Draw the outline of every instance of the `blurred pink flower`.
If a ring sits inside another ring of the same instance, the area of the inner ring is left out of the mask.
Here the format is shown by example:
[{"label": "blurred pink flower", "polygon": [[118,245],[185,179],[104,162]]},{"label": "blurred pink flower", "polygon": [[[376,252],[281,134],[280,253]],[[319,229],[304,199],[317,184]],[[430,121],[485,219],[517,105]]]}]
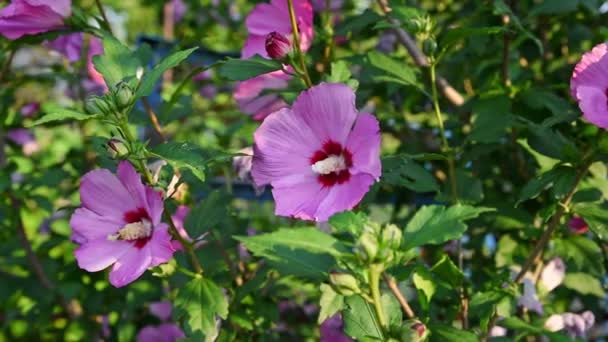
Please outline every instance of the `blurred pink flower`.
[{"label": "blurred pink flower", "polygon": [[186,337],[183,331],[176,324],[170,323],[164,323],[157,326],[150,325],[145,327],[138,333],[137,338],[137,342],[173,342]]},{"label": "blurred pink flower", "polygon": [[21,107],[20,112],[23,117],[31,117],[33,116],[40,111],[40,104],[37,102],[32,102],[30,103],[25,105]]},{"label": "blurred pink flower", "polygon": [[187,5],[182,1],[184,0],[171,0],[173,4],[174,21],[177,22],[181,21],[184,17],[187,11]]},{"label": "blurred pink flower", "polygon": [[[73,33],[61,36],[47,44],[48,47],[64,55],[72,63],[77,62],[81,58],[85,37],[84,33]],[[105,82],[102,75],[98,73],[93,64],[93,58],[94,56],[103,54],[103,47],[101,39],[97,37],[91,36],[88,42],[87,63],[87,69],[89,78],[93,81],[95,85],[103,86],[107,90]]]},{"label": "blurred pink flower", "polygon": [[578,217],[574,217],[569,220],[568,225],[569,228],[572,233],[577,234],[585,234],[588,230],[589,228],[587,223],[582,218]]},{"label": "blurred pink flower", "polygon": [[287,87],[290,76],[281,71],[277,71],[267,74],[261,75],[251,79],[237,83],[234,92],[234,97],[241,110],[245,113],[253,115],[253,119],[258,120],[262,120],[270,114],[280,109],[287,107],[287,104],[276,94],[267,94],[261,95],[264,90],[275,90],[282,89]]},{"label": "blurred pink flower", "polygon": [[[291,41],[292,29],[286,0],[273,0],[269,3],[258,4],[247,17],[246,22],[248,37],[241,53],[242,58],[248,58],[257,54],[265,58],[269,58],[266,48],[266,40],[269,34],[274,32],[282,35]],[[234,95],[239,107],[244,113],[253,115],[255,120],[262,120],[269,114],[288,105],[277,95],[273,94],[259,95],[266,89],[276,90],[287,87],[290,76],[281,71],[277,71],[272,73],[258,76],[252,79],[237,83]],[[294,8],[300,34],[300,46],[303,51],[307,51],[312,43],[314,34],[312,6],[308,0],[294,1]]]},{"label": "blurred pink flower", "polygon": [[566,267],[564,263],[561,258],[555,256],[543,269],[540,278],[540,282],[547,291],[550,292],[561,284],[564,280],[566,271]]},{"label": "blurred pink flower", "polygon": [[97,272],[113,265],[109,278],[111,284],[116,287],[121,287],[130,283],[138,278],[149,268],[166,262],[171,259],[174,252],[167,224],[161,222],[163,207],[162,194],[142,184],[140,176],[129,162],[123,161],[118,165],[117,176],[105,169],[91,171],[82,177],[80,188],[82,207],[78,208],[71,217],[70,224],[72,228],[72,240],[80,245],[74,252],[79,266],[90,272]]},{"label": "blurred pink flower", "polygon": [[158,318],[162,321],[167,321],[171,318],[172,310],[172,306],[171,302],[167,301],[163,301],[159,302],[156,302],[150,303],[149,309],[151,314],[152,314]]},{"label": "blurred pink flower", "polygon": [[533,311],[540,315],[544,313],[543,307],[539,300],[534,283],[530,278],[524,278],[523,283],[523,292],[522,296],[518,300],[518,305],[522,306],[531,311]]},{"label": "blurred pink flower", "polygon": [[[172,215],[173,222],[178,233],[181,237],[187,241],[193,242],[193,239],[189,235],[185,229],[185,220],[187,216],[190,211],[189,207],[180,204],[177,208],[173,216]],[[182,251],[183,247],[180,241],[176,240],[172,241],[173,248],[177,251]],[[194,246],[195,249],[200,247],[206,243],[206,241],[198,241]]]},{"label": "blurred pink flower", "polygon": [[555,314],[550,316],[545,323],[545,328],[551,331],[556,331],[565,330],[571,338],[585,338],[589,329],[595,324],[595,315],[590,311],[586,311],[581,314],[577,314],[568,312],[561,314]]},{"label": "blurred pink flower", "polygon": [[320,331],[320,342],[349,342],[354,341],[343,333],[343,321],[340,313],[333,316],[326,319],[319,327]]},{"label": "blurred pink flower", "polygon": [[51,1],[45,0],[13,0],[10,4],[0,10],[0,34],[11,40],[17,39],[25,35],[30,35],[42,33],[53,30],[59,29],[64,27],[64,19],[71,15],[71,0],[55,0]]},{"label": "blurred pink flower", "polygon": [[29,156],[39,151],[40,147],[33,134],[30,130],[23,128],[18,128],[7,131],[6,138],[14,143],[21,146],[24,155]]},{"label": "blurred pink flower", "polygon": [[351,88],[343,84],[322,83],[300,94],[291,108],[284,108],[268,116],[254,134],[254,155],[252,169],[253,178],[257,186],[270,184],[276,204],[275,213],[281,216],[290,216],[308,220],[325,221],[335,213],[351,209],[359,203],[372,184],[378,180],[381,174],[381,166],[379,153],[380,143],[380,130],[378,120],[370,113],[358,113],[355,104],[355,95]]},{"label": "blurred pink flower", "polygon": [[[245,21],[248,33],[248,37],[242,52],[242,58],[249,58],[256,54],[269,59],[265,46],[267,35],[273,32],[279,33],[289,38],[292,36],[292,28],[286,0],[271,0],[271,4],[263,3],[257,5],[247,17]],[[313,12],[311,4],[308,0],[299,0],[294,2],[294,8],[300,35],[300,46],[303,51],[307,51],[311,46],[314,34],[313,21]]]},{"label": "blurred pink flower", "polygon": [[599,127],[606,129],[608,128],[608,57],[606,54],[608,47],[607,43],[601,43],[585,54],[576,66],[572,74],[570,82],[570,88],[571,94],[577,101],[580,109],[583,113],[583,117],[591,123]]}]

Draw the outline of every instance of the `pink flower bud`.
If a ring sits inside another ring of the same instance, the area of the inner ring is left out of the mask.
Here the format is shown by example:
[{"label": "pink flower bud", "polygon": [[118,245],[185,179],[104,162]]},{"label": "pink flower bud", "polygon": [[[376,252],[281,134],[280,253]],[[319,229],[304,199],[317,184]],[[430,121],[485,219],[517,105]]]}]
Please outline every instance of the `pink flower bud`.
[{"label": "pink flower bud", "polygon": [[285,58],[292,50],[291,43],[289,39],[283,35],[277,32],[271,32],[266,36],[265,47],[267,53],[270,58],[280,60]]},{"label": "pink flower bud", "polygon": [[580,217],[573,217],[568,221],[568,226],[571,232],[575,234],[585,234],[588,230],[588,224]]}]

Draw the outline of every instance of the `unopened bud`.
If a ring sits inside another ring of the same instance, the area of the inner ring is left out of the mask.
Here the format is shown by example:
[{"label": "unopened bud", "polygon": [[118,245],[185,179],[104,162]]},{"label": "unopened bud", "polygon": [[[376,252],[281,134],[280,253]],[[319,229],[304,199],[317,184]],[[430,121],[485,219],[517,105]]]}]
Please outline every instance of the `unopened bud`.
[{"label": "unopened bud", "polygon": [[270,58],[277,60],[283,60],[288,56],[292,49],[291,43],[289,39],[283,35],[277,32],[271,32],[266,36],[265,47],[267,53]]},{"label": "unopened bud", "polygon": [[130,86],[127,83],[121,82],[116,85],[116,89],[114,91],[114,97],[116,105],[119,109],[123,109],[131,104],[133,96],[133,92]]},{"label": "unopened bud", "polygon": [[128,151],[123,141],[119,139],[113,138],[112,138],[107,141],[106,146],[107,144],[107,149],[112,158],[116,158],[125,155]]},{"label": "unopened bud", "polygon": [[376,257],[378,253],[378,243],[377,239],[375,235],[369,232],[364,232],[359,239],[357,245],[357,250],[361,253],[364,260],[369,261],[373,261]]},{"label": "unopened bud", "polygon": [[432,37],[426,38],[423,43],[423,52],[428,56],[433,56],[437,48],[437,44],[435,40]]},{"label": "unopened bud", "polygon": [[401,338],[401,342],[418,342],[423,341],[427,338],[428,334],[428,330],[425,325],[421,322],[417,320],[412,320],[404,322],[402,329]]},{"label": "unopened bud", "polygon": [[359,287],[357,279],[351,274],[343,273],[332,272],[330,275],[330,281],[334,288],[336,292],[344,296],[350,296],[356,294],[361,293],[361,289]]},{"label": "unopened bud", "polygon": [[569,220],[568,225],[570,231],[575,234],[585,234],[588,230],[588,225],[585,220],[580,217],[574,217]]},{"label": "unopened bud", "polygon": [[85,106],[85,111],[90,114],[104,114],[108,113],[109,109],[109,107],[104,99],[97,96],[91,96],[86,99]]},{"label": "unopened bud", "polygon": [[388,224],[382,232],[382,244],[394,250],[398,250],[401,245],[402,235],[402,231],[397,226],[393,224]]}]

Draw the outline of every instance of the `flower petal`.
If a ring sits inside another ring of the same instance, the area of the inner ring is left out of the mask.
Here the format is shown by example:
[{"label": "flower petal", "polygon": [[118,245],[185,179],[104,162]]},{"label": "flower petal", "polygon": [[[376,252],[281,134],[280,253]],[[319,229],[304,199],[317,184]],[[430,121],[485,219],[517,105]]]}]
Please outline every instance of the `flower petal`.
[{"label": "flower petal", "polygon": [[114,264],[109,276],[109,280],[112,285],[116,287],[122,287],[138,279],[146,270],[150,266],[151,260],[150,249],[146,246],[140,249],[134,246],[128,249],[128,252],[121,256]]},{"label": "flower petal", "polygon": [[307,123],[303,121],[301,117],[284,108],[268,116],[254,134],[254,154],[252,166],[252,176],[257,186],[268,184],[283,177],[298,175],[313,175],[310,160],[315,151],[321,148],[321,143],[313,134]]},{"label": "flower petal", "polygon": [[123,241],[114,241],[103,239],[100,239],[91,241],[81,246],[74,251],[77,262],[80,268],[84,269],[90,272],[95,272],[103,270],[113,264],[119,259],[121,258],[133,248],[129,242]]},{"label": "flower petal", "polygon": [[109,216],[120,220],[125,212],[132,211],[137,209],[136,203],[128,191],[115,175],[108,170],[103,169],[88,172],[82,178],[80,188],[81,201],[84,207],[92,211],[101,216]]},{"label": "flower petal", "polygon": [[591,86],[579,86],[576,91],[577,91],[576,95],[579,100],[579,106],[585,119],[601,128],[608,128],[608,97],[601,89]]},{"label": "flower petal", "polygon": [[300,183],[282,187],[273,187],[272,191],[275,202],[275,214],[279,216],[284,216],[293,217],[306,220],[315,220],[318,206],[328,194],[329,189],[321,185],[317,180],[315,175],[311,175],[307,179]]},{"label": "flower petal", "polygon": [[126,223],[125,221],[114,216],[101,216],[86,208],[77,208],[70,219],[70,226],[72,229],[74,235],[80,236],[89,241],[100,239],[105,239],[109,235],[114,234],[123,227]]},{"label": "flower petal", "polygon": [[353,129],[348,138],[346,145],[347,149],[353,154],[353,166],[350,170],[352,174],[367,173],[377,180],[381,174],[380,148],[381,140],[380,129],[378,120],[372,114],[366,113],[361,113],[358,116]]},{"label": "flower petal", "polygon": [[585,53],[574,69],[570,82],[570,88],[572,96],[578,100],[581,98],[577,96],[577,88],[583,85],[590,86],[594,85],[604,89],[608,84],[608,46],[605,42],[596,46],[589,52]]},{"label": "flower petal", "polygon": [[344,84],[336,83],[322,83],[301,93],[295,101],[292,107],[293,112],[305,122],[312,130],[319,141],[323,143],[332,140],[339,143],[344,146],[355,121],[358,113],[355,106],[355,95],[352,89]]},{"label": "flower petal", "polygon": [[175,250],[171,242],[171,236],[168,231],[168,225],[162,223],[155,227],[154,233],[152,239],[146,245],[143,249],[148,249],[151,257],[150,262],[148,267],[153,267],[165,263],[171,259]]},{"label": "flower petal", "polygon": [[326,221],[334,214],[351,209],[358,204],[369,190],[370,187],[375,181],[374,177],[368,174],[358,174],[350,176],[352,177],[345,183],[341,184],[337,184],[331,187],[328,194],[319,205],[315,215],[316,220],[322,222]]},{"label": "flower petal", "polygon": [[131,164],[130,162],[126,161],[121,161],[117,168],[117,174],[118,178],[123,185],[125,189],[127,189],[134,201],[137,207],[145,208],[149,215],[151,212],[146,199],[146,188],[142,183],[140,175]]}]

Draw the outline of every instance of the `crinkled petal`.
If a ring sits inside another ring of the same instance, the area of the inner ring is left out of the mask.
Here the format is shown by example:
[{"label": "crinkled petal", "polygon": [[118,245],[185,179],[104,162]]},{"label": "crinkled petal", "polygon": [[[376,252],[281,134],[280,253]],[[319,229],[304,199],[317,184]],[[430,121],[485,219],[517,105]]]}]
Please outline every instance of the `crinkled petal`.
[{"label": "crinkled petal", "polygon": [[152,188],[146,186],[145,190],[147,202],[148,212],[152,221],[154,225],[158,225],[160,223],[162,215],[164,208],[163,197],[162,192],[156,191]]},{"label": "crinkled petal", "polygon": [[294,114],[291,110],[285,108],[268,116],[263,122],[254,135],[255,142],[252,169],[252,176],[257,186],[268,184],[283,177],[312,174],[310,158],[322,145],[319,139],[315,137],[307,123],[299,116]]},{"label": "crinkled petal", "polygon": [[77,208],[70,219],[70,226],[76,237],[82,237],[89,241],[106,238],[110,235],[114,234],[120,230],[126,223],[124,220],[115,216],[101,216],[90,210],[85,208]]},{"label": "crinkled petal", "polygon": [[29,4],[32,6],[45,6],[49,8],[54,12],[59,15],[63,17],[67,17],[71,15],[71,0],[51,0],[53,1],[45,0],[17,0]]},{"label": "crinkled petal", "polygon": [[321,185],[318,181],[315,175],[311,175],[300,183],[289,186],[273,187],[272,191],[275,202],[275,215],[282,216],[293,217],[306,220],[316,220],[317,209],[325,197],[328,195],[329,189]]},{"label": "crinkled petal", "polygon": [[336,184],[330,187],[328,194],[319,205],[315,216],[316,220],[322,222],[326,221],[334,214],[351,209],[358,204],[369,190],[370,186],[375,182],[375,178],[368,174],[355,174],[357,175],[352,175],[348,181],[342,184]]},{"label": "crinkled petal", "polygon": [[352,174],[365,173],[371,175],[374,179],[378,179],[381,174],[380,150],[381,140],[380,129],[378,120],[371,114],[367,113],[361,113],[358,116],[353,129],[348,138],[346,145],[347,149],[352,152],[353,160],[353,166],[350,170]]},{"label": "crinkled petal", "polygon": [[151,257],[149,267],[153,267],[165,263],[171,259],[175,250],[171,242],[171,236],[168,231],[168,225],[162,223],[155,227],[154,233],[152,239],[146,245],[143,249],[148,249]]},{"label": "crinkled petal", "polygon": [[577,96],[576,88],[582,85],[591,86],[595,85],[605,89],[608,84],[608,60],[607,58],[608,46],[605,42],[596,46],[590,51],[584,54],[580,61],[576,65],[570,80],[570,88],[572,96],[578,100],[581,98]]},{"label": "crinkled petal", "polygon": [[118,178],[123,185],[125,189],[127,189],[135,203],[136,207],[144,208],[150,214],[151,212],[146,197],[146,188],[142,183],[140,175],[131,164],[130,162],[126,161],[121,161],[117,168],[117,174]]},{"label": "crinkled petal", "polygon": [[77,262],[80,268],[84,269],[90,272],[95,272],[103,270],[116,262],[133,249],[133,247],[129,242],[103,239],[97,239],[99,240],[90,241],[78,248],[74,251]]},{"label": "crinkled petal", "polygon": [[577,96],[579,99],[579,106],[583,114],[584,118],[593,124],[605,129],[608,129],[608,97],[604,91],[596,87],[590,86],[579,86],[576,91]]},{"label": "crinkled petal", "polygon": [[45,32],[63,27],[63,17],[47,6],[33,6],[26,2],[21,1],[17,1],[5,7],[0,10],[0,34],[9,39],[16,39],[26,35],[36,34]]},{"label": "crinkled petal", "polygon": [[337,142],[344,146],[358,114],[355,104],[355,95],[352,89],[345,84],[337,83],[322,83],[301,93],[295,101],[292,107],[294,114],[302,118],[306,125],[311,128],[318,140],[324,143],[330,140]]},{"label": "crinkled petal", "polygon": [[256,6],[247,17],[245,23],[249,34],[265,37],[269,33],[275,31],[284,34],[291,32],[291,26],[289,14],[286,5],[281,5],[287,1],[275,1],[274,3],[270,4],[263,3]]},{"label": "crinkled petal", "polygon": [[112,285],[116,287],[122,287],[138,279],[146,270],[150,266],[152,258],[148,246],[149,243],[141,249],[134,246],[128,249],[128,252],[121,256],[114,264],[109,276],[109,280]]},{"label": "crinkled petal", "polygon": [[80,191],[81,201],[84,207],[96,213],[101,216],[107,216],[116,218],[118,220],[123,218],[124,213],[137,210],[137,204],[129,192],[117,177],[108,170],[104,169],[90,171],[84,175],[81,180]]}]

